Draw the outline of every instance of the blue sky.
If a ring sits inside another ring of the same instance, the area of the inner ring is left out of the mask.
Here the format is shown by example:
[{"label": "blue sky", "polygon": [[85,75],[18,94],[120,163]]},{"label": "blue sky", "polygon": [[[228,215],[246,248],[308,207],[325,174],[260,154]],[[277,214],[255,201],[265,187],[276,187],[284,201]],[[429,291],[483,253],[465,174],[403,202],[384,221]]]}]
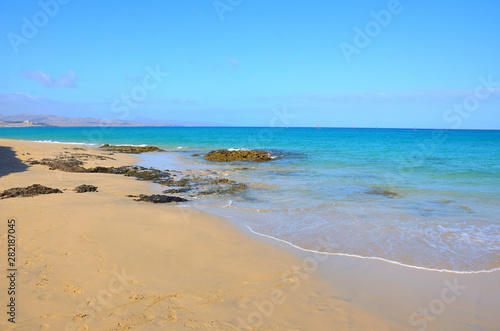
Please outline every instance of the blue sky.
[{"label": "blue sky", "polygon": [[183,0],[146,1],[10,0],[0,4],[0,114],[45,113],[76,117],[134,120],[139,117],[241,126],[269,126],[277,111],[288,114],[289,126],[393,127],[500,129],[500,19],[500,2],[496,1],[360,1],[349,3],[345,1]]}]

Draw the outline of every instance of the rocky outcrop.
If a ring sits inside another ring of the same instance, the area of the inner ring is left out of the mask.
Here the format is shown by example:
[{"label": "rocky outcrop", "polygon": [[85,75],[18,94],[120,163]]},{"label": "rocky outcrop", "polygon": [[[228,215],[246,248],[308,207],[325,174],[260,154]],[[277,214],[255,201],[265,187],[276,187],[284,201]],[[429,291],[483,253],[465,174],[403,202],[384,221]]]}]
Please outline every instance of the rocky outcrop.
[{"label": "rocky outcrop", "polygon": [[166,171],[162,171],[154,168],[148,168],[137,166],[107,167],[99,166],[88,168],[83,167],[84,162],[72,157],[59,157],[54,159],[49,159],[45,158],[39,161],[37,160],[31,160],[26,163],[33,165],[39,164],[49,166],[49,170],[58,170],[67,172],[90,173],[99,173],[118,174],[136,178],[142,180],[152,181],[160,184],[162,180],[166,180],[170,177],[170,173]]},{"label": "rocky outcrop", "polygon": [[28,187],[20,188],[13,188],[5,190],[0,194],[0,199],[12,198],[17,197],[31,197],[39,195],[45,194],[64,193],[60,190],[47,187],[43,186],[39,184],[34,184]]},{"label": "rocky outcrop", "polygon": [[[166,186],[166,190],[162,193],[173,194],[186,194],[189,196],[194,196],[198,195],[202,196],[218,194],[218,195],[231,194],[242,194],[249,187],[245,184],[241,183],[225,178],[215,178],[211,176],[214,175],[221,175],[214,172],[210,175],[195,175],[193,174],[181,176],[179,171],[171,170],[162,170],[137,166],[129,166],[113,167],[97,166],[90,168],[86,168],[79,155],[60,155],[55,159],[30,160],[26,163],[33,164],[39,164],[49,166],[51,170],[58,170],[67,172],[88,173],[114,174],[137,178],[139,180],[147,181]],[[96,192],[94,191],[83,191],[86,192]]]},{"label": "rocky outcrop", "polygon": [[247,189],[248,187],[246,184],[223,178],[221,179],[210,179],[205,182],[205,188],[199,192],[199,195],[226,194],[232,194],[239,193]]},{"label": "rocky outcrop", "polygon": [[263,162],[272,161],[271,153],[265,151],[255,150],[230,150],[224,149],[210,152],[204,155],[204,159],[208,161],[217,162],[231,162],[235,161],[256,162]]},{"label": "rocky outcrop", "polygon": [[88,185],[84,184],[75,188],[74,191],[76,191],[76,193],[96,192],[97,192],[98,187],[92,185]]},{"label": "rocky outcrop", "polygon": [[165,203],[180,202],[184,202],[189,200],[179,197],[175,196],[161,195],[156,194],[152,195],[143,195],[141,194],[138,199],[133,199],[136,201],[143,201],[153,203]]},{"label": "rocky outcrop", "polygon": [[163,151],[163,150],[155,146],[141,146],[119,145],[114,145],[105,144],[99,148],[106,150],[107,151],[122,153],[134,154],[138,154],[148,152],[159,151]]}]

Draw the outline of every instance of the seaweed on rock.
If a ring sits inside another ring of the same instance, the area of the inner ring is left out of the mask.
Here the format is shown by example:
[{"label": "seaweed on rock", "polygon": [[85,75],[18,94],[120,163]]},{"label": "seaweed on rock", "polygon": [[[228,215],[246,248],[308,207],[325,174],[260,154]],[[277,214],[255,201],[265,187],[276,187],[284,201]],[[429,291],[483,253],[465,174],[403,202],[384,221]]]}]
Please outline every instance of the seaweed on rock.
[{"label": "seaweed on rock", "polygon": [[204,155],[204,159],[208,161],[217,162],[231,162],[235,161],[258,162],[263,162],[272,161],[273,159],[270,152],[263,151],[259,150],[231,150],[224,149],[220,150],[212,151]]}]

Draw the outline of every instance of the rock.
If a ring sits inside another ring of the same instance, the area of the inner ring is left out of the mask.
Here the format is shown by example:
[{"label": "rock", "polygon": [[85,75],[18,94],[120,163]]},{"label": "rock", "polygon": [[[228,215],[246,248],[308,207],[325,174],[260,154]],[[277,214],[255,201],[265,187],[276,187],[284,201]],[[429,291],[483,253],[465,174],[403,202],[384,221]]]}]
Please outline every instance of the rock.
[{"label": "rock", "polygon": [[271,153],[265,151],[255,150],[217,150],[205,154],[204,159],[208,161],[219,162],[231,162],[235,161],[258,162],[263,162],[272,161]]},{"label": "rock", "polygon": [[169,178],[169,174],[166,172],[153,168],[147,168],[135,166],[130,168],[124,173],[125,176],[134,177],[140,180],[151,181],[160,180],[164,179]]},{"label": "rock", "polygon": [[85,171],[85,172],[90,173],[113,173],[114,169],[114,167],[109,167],[97,166],[93,168],[87,168]]},{"label": "rock", "polygon": [[398,193],[385,190],[377,188],[367,191],[367,194],[374,194],[381,195],[385,196],[389,198],[399,198],[400,196]]},{"label": "rock", "polygon": [[66,160],[54,160],[49,162],[49,170],[59,170],[69,172],[84,172],[85,168],[81,166],[84,162],[74,159],[68,159]]},{"label": "rock", "polygon": [[444,204],[448,204],[454,201],[451,200],[443,199],[441,200],[437,200],[433,201],[436,202]]},{"label": "rock", "polygon": [[84,184],[75,188],[74,191],[76,191],[76,193],[94,192],[99,192],[97,191],[98,187],[92,185],[88,185]]},{"label": "rock", "polygon": [[31,197],[44,194],[63,193],[62,190],[45,187],[39,184],[34,184],[30,186],[22,188],[13,188],[5,190],[0,194],[0,199],[12,198],[17,197]]},{"label": "rock", "polygon": [[232,180],[227,179],[223,178],[224,179],[217,179],[209,180],[205,186],[209,188],[198,193],[201,195],[205,195],[220,194],[218,195],[227,194],[234,194],[239,193],[247,189],[249,187],[243,183],[238,183]]},{"label": "rock", "polygon": [[159,151],[163,151],[163,150],[155,146],[139,146],[121,145],[117,146],[113,145],[105,144],[99,148],[113,152],[125,153],[134,154],[138,154],[146,152]]},{"label": "rock", "polygon": [[185,193],[189,192],[191,188],[187,187],[183,187],[181,188],[176,188],[165,190],[164,189],[163,193],[168,194],[174,194]]},{"label": "rock", "polygon": [[50,170],[58,170],[68,172],[85,172],[85,168],[83,166],[83,162],[71,157],[67,158],[47,159],[42,159],[41,161],[35,160],[29,160],[27,163],[31,165],[39,164],[42,165],[48,165]]},{"label": "rock", "polygon": [[144,201],[154,203],[163,203],[180,202],[184,202],[189,200],[182,198],[176,196],[160,195],[155,194],[153,195],[143,195],[141,194],[138,199],[134,199],[137,201]]}]

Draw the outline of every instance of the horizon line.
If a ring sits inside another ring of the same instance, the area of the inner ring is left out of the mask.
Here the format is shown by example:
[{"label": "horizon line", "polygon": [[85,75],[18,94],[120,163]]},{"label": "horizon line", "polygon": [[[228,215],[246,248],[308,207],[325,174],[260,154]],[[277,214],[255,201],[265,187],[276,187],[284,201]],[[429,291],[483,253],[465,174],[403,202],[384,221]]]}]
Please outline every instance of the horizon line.
[{"label": "horizon line", "polygon": [[9,128],[9,129],[32,128],[100,128],[108,127],[111,128],[252,128],[285,129],[293,128],[298,129],[349,129],[353,130],[360,129],[374,129],[397,130],[433,130],[456,131],[500,131],[500,128],[496,129],[466,128],[459,129],[451,128],[431,128],[421,127],[423,128],[415,127],[357,127],[355,126],[351,127],[341,126],[337,127],[333,126],[318,127],[314,126],[293,126],[285,127],[277,126],[279,127],[261,126],[247,126],[215,125],[154,125],[120,126],[106,125],[84,126],[66,126],[48,125],[46,126],[22,126],[16,127],[0,126],[0,129],[4,129]]}]

